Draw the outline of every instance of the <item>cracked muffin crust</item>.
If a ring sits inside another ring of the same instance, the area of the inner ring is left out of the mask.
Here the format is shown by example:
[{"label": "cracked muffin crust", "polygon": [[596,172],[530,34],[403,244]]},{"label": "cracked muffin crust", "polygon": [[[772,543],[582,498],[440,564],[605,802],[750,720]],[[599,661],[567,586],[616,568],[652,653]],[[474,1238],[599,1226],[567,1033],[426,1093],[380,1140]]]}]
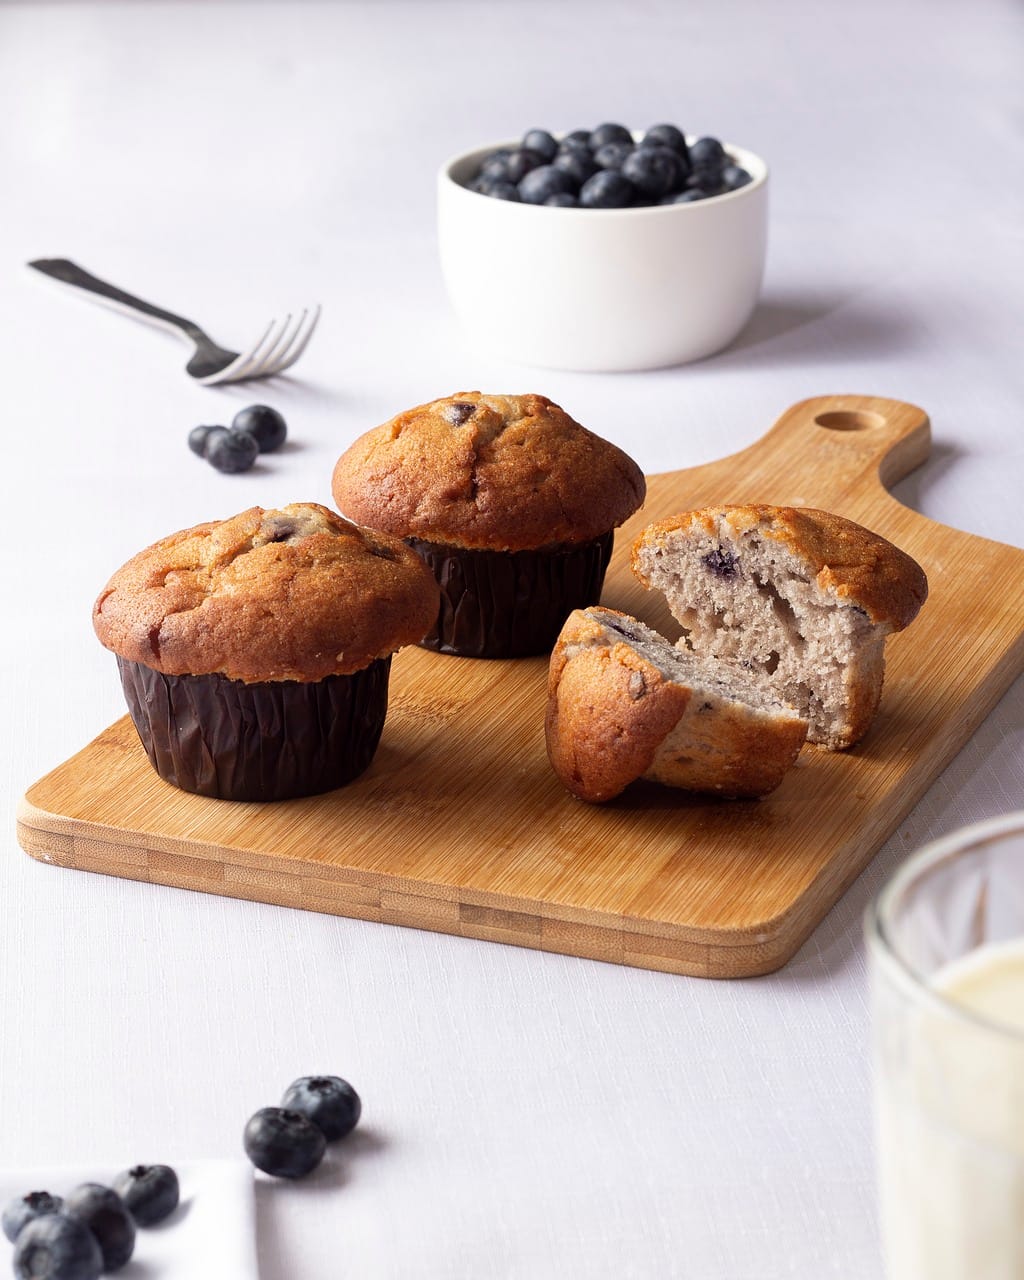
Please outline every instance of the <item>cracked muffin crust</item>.
[{"label": "cracked muffin crust", "polygon": [[437,612],[438,588],[418,557],[400,541],[359,528],[319,504],[295,503],[274,511],[253,507],[227,520],[206,523],[172,534],[136,555],[114,574],[94,606],[93,623],[101,643],[122,657],[168,675],[217,673],[243,682],[316,681],[330,675],[349,674],[423,637]]},{"label": "cracked muffin crust", "polygon": [[541,395],[491,395],[464,391],[407,411],[357,439],[336,463],[332,486],[336,504],[350,519],[404,538],[429,565],[441,588],[441,606],[424,646],[465,657],[516,657],[548,652],[569,611],[599,600],[616,528],[643,503],[646,482],[639,468],[623,451],[579,425],[557,405]]},{"label": "cracked muffin crust", "polygon": [[386,717],[391,656],[395,649],[421,639],[437,611],[438,588],[419,558],[398,540],[360,529],[319,504],[295,503],[274,511],[253,507],[230,519],[202,524],[166,537],[129,560],[111,579],[94,606],[94,627],[101,642],[116,654],[129,712],[154,769],[164,780],[184,790],[224,801],[274,801],[321,793],[345,785],[370,766]]},{"label": "cracked muffin crust", "polygon": [[885,639],[912,622],[927,597],[926,573],[911,557],[879,535],[838,515],[816,509],[748,505],[703,508],[650,525],[633,545],[632,566],[640,581],[663,592],[683,632],[679,646],[720,663],[723,671],[744,674],[795,707],[810,721],[808,739],[836,751],[852,746],[868,731],[882,695]]},{"label": "cracked muffin crust", "polygon": [[408,410],[356,440],[335,464],[332,487],[335,500],[347,518],[389,533],[462,548],[513,551],[587,542],[618,526],[643,503],[646,483],[638,465],[619,448],[586,429],[542,395],[487,395],[471,390]]}]

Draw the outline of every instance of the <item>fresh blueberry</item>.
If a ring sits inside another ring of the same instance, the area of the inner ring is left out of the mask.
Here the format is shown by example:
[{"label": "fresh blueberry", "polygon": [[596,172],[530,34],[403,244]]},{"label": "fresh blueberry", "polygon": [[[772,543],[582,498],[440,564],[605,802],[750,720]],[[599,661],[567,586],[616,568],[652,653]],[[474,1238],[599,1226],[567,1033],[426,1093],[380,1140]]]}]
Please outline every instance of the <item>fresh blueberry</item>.
[{"label": "fresh blueberry", "polygon": [[633,137],[630,131],[620,124],[614,123],[607,123],[599,125],[591,134],[589,141],[591,148],[595,153],[606,144],[616,142],[633,144]]},{"label": "fresh blueberry", "polygon": [[326,1146],[326,1139],[322,1130],[304,1115],[296,1111],[279,1107],[265,1107],[256,1112],[246,1124],[243,1136],[245,1152],[256,1167],[273,1176],[299,1179],[314,1169],[322,1160]]},{"label": "fresh blueberry", "polygon": [[491,166],[502,165],[512,153],[512,148],[501,148],[488,154],[485,158],[481,165],[481,173]]},{"label": "fresh blueberry", "polygon": [[728,191],[736,190],[749,183],[752,179],[750,173],[741,167],[734,164],[728,164],[723,167],[720,176],[720,183],[723,190]]},{"label": "fresh blueberry", "polygon": [[737,575],[738,558],[729,551],[719,546],[702,557],[702,561],[712,575],[721,578],[731,578]]},{"label": "fresh blueberry", "polygon": [[720,141],[713,137],[700,137],[689,148],[689,153],[691,165],[694,170],[701,169],[712,171],[720,171],[727,161],[726,153]]},{"label": "fresh blueberry", "polygon": [[586,181],[579,194],[579,203],[584,208],[624,208],[632,202],[636,191],[631,183],[620,173],[614,170],[601,170]]},{"label": "fresh blueberry", "polygon": [[266,405],[256,404],[242,409],[232,419],[231,430],[248,432],[257,442],[261,453],[271,452],[279,448],[285,441],[287,434],[286,421],[278,411]]},{"label": "fresh blueberry", "polygon": [[692,172],[686,184],[687,188],[698,188],[704,191],[709,196],[720,194],[723,190],[720,171],[698,168]]},{"label": "fresh blueberry", "polygon": [[538,153],[528,148],[520,148],[510,153],[505,162],[506,168],[506,180],[517,185],[527,173],[545,163],[545,158]]},{"label": "fresh blueberry", "polygon": [[514,202],[519,202],[519,195],[517,186],[509,181],[494,181],[485,183],[480,193],[489,197]]},{"label": "fresh blueberry", "polygon": [[95,1183],[82,1183],[66,1197],[65,1212],[82,1222],[90,1231],[99,1245],[104,1271],[113,1271],[126,1264],[133,1254],[135,1240],[135,1224],[119,1195],[111,1188]]},{"label": "fresh blueberry", "polygon": [[568,138],[562,140],[559,144],[557,155],[559,156],[567,154],[582,155],[589,157],[592,155],[591,148],[586,143]]},{"label": "fresh blueberry", "polygon": [[511,154],[508,150],[494,153],[485,159],[471,185],[485,183],[489,181],[508,181],[508,159]]},{"label": "fresh blueberry", "polygon": [[594,152],[594,160],[599,168],[613,170],[620,170],[626,158],[632,153],[635,148],[632,142],[627,143],[619,141],[606,144]]},{"label": "fresh blueberry", "polygon": [[138,1226],[149,1226],[161,1221],[172,1213],[179,1203],[180,1191],[178,1177],[171,1167],[164,1165],[137,1165],[119,1174],[113,1181],[113,1187]]},{"label": "fresh blueberry", "polygon": [[663,203],[691,203],[708,198],[710,193],[698,186],[688,188],[680,193],[673,194],[664,198]]},{"label": "fresh blueberry", "polygon": [[641,147],[627,155],[620,172],[645,196],[657,199],[671,190],[681,188],[683,180],[682,172],[677,155],[667,147]]},{"label": "fresh blueberry", "polygon": [[[693,202],[738,189],[751,181],[751,175],[733,162],[719,139],[704,135],[689,146],[683,131],[671,123],[656,124],[647,129],[638,145],[629,129],[618,123],[603,123],[592,131],[577,128],[558,139],[546,129],[528,129],[518,147],[498,149],[485,157],[476,176],[466,184],[470,190],[493,198],[559,207],[621,208]],[[193,450],[208,455],[215,436],[200,434],[204,428],[197,428],[189,442]],[[206,428],[206,433],[223,432],[224,428]],[[595,180],[607,171],[615,178]],[[217,456],[227,447],[217,444]],[[221,469],[243,470],[242,465]]]},{"label": "fresh blueberry", "polygon": [[28,1223],[19,1234],[13,1254],[13,1271],[18,1280],[98,1280],[104,1268],[104,1259],[99,1243],[89,1228],[77,1218],[61,1211],[39,1217]]},{"label": "fresh blueberry", "polygon": [[522,147],[535,152],[542,156],[545,163],[549,163],[554,157],[558,149],[558,144],[554,137],[547,131],[539,129],[531,129],[524,136],[522,140]]},{"label": "fresh blueberry", "polygon": [[191,451],[200,457],[205,457],[207,447],[214,434],[226,434],[228,428],[221,426],[200,425],[193,428],[190,432],[188,438],[188,444]]},{"label": "fresh blueberry", "polygon": [[672,124],[657,124],[648,129],[644,135],[640,145],[646,147],[662,145],[668,147],[683,158],[688,158],[688,150],[686,141],[682,131]]},{"label": "fresh blueberry", "polygon": [[361,1102],[358,1094],[348,1082],[336,1076],[313,1076],[298,1079],[287,1089],[282,1099],[282,1106],[305,1116],[322,1130],[327,1141],[334,1141],[344,1137],[354,1129],[361,1115]]},{"label": "fresh blueberry", "polygon": [[223,435],[219,434],[211,438],[207,446],[205,456],[214,468],[224,473],[238,473],[248,470],[253,465],[259,452],[259,446],[255,438],[245,431],[226,430]]},{"label": "fresh blueberry", "polygon": [[519,184],[519,195],[522,202],[530,204],[542,204],[551,196],[558,194],[573,193],[578,187],[568,173],[552,164],[538,167],[526,175]]},{"label": "fresh blueberry", "polygon": [[9,1241],[15,1242],[19,1233],[27,1223],[43,1215],[60,1211],[63,1203],[61,1197],[56,1197],[45,1191],[34,1191],[12,1200],[2,1210],[2,1231]]},{"label": "fresh blueberry", "polygon": [[576,151],[561,151],[553,163],[554,167],[566,173],[573,181],[573,190],[578,190],[587,179],[597,171],[597,166],[586,148]]}]

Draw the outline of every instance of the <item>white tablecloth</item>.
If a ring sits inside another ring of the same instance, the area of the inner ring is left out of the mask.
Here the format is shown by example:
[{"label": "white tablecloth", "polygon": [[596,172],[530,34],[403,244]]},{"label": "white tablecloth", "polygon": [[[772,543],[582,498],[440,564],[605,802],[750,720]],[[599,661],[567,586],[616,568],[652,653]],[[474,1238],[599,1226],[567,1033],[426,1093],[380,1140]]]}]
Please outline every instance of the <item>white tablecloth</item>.
[{"label": "white tablecloth", "polygon": [[[332,461],[357,434],[409,405],[459,389],[541,390],[655,472],[718,457],[755,440],[790,403],[817,393],[864,392],[914,401],[932,414],[935,450],[896,495],[933,518],[1004,542],[1023,544],[1024,300],[1023,11],[1007,0],[702,5],[369,0],[363,3],[29,3],[0,5],[0,354],[2,406],[3,722],[0,900],[0,1164],[98,1164],[236,1156],[244,1119],[301,1073],[342,1073],[364,1096],[364,1120],[332,1180],[257,1188],[261,1280],[338,1280],[342,1277],[684,1277],[688,1280],[878,1279],[861,911],[884,875],[925,839],[1022,804],[1024,683],[1018,682],[794,960],[771,978],[729,983],[701,981],[54,869],[28,859],[14,841],[14,805],[26,787],[123,713],[112,661],[91,635],[90,603],[126,555],[166,532],[255,503],[328,500]],[[732,350],[693,367],[637,375],[542,374],[475,353],[448,315],[434,249],[433,174],[446,155],[536,125],[568,130],[609,118],[641,127],[663,119],[747,145],[770,160],[773,184],[769,264],[762,307]],[[240,343],[274,314],[319,300],[324,320],[293,381],[209,391],[184,377],[185,348],[162,334],[70,297],[23,268],[33,256],[65,256]],[[293,444],[242,477],[221,477],[187,452],[186,431],[263,398],[286,412]]]}]

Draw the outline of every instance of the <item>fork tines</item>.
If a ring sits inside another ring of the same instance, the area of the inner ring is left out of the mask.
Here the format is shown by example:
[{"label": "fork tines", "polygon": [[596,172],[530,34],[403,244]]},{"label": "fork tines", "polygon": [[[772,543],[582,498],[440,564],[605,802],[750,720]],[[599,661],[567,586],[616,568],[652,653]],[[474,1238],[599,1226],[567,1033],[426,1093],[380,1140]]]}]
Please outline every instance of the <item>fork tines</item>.
[{"label": "fork tines", "polygon": [[283,321],[271,321],[257,342],[246,352],[240,353],[226,368],[197,380],[204,385],[209,385],[265,377],[282,372],[297,361],[305,349],[318,323],[321,309],[319,305],[312,309],[304,309],[293,326],[291,314],[286,315]]}]

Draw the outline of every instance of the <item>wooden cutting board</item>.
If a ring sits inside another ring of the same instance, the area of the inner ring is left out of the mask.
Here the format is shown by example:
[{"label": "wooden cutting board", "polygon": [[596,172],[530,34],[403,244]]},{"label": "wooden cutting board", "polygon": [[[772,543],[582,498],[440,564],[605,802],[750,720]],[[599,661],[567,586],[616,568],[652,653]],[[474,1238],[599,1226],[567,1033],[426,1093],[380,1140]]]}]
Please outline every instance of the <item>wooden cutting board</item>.
[{"label": "wooden cutting board", "polygon": [[868,738],[851,752],[833,755],[808,745],[778,791],[763,801],[724,802],[639,784],[605,808],[583,805],[564,792],[547,765],[543,735],[547,660],[492,661],[459,659],[410,648],[394,658],[389,715],[371,770],[348,787],[321,797],[268,805],[219,802],[181,793],[155,776],[126,716],[29,789],[19,810],[19,841],[33,857],[61,866],[685,974],[731,978],[769,972],[787,961],[979,724],[1024,665],[1024,612],[1018,587],[1024,580],[1024,551],[951,530],[902,507],[885,490],[929,455],[929,420],[919,408],[891,400],[844,396],[808,400],[790,409],[764,438],[737,455],[704,466],[650,478],[646,507],[618,535],[603,601],[669,631],[669,611],[634,581],[628,566],[630,543],[645,524],[690,507],[723,502],[814,506],[835,511],[878,531],[913,555],[929,574],[930,598],[911,628],[888,641],[886,691]]}]

